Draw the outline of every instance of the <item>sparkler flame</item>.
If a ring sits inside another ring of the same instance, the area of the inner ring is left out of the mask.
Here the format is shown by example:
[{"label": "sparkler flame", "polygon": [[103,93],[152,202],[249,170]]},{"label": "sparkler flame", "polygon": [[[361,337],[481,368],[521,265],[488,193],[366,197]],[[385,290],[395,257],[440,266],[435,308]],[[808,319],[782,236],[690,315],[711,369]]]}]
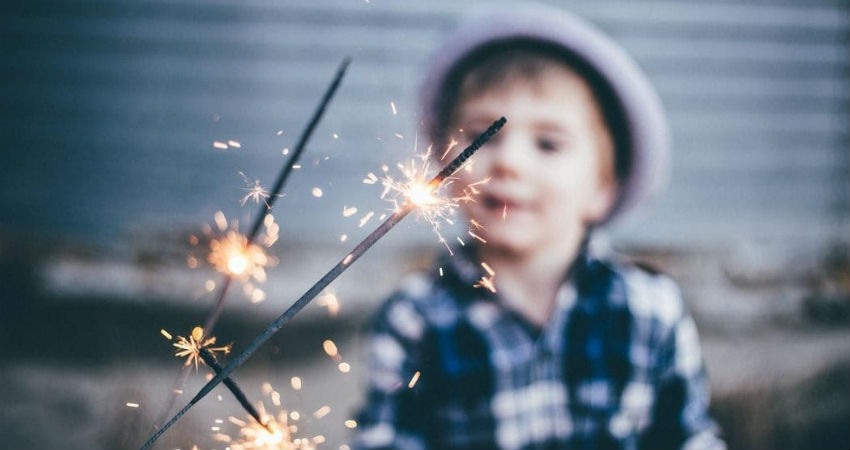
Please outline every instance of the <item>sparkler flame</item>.
[{"label": "sparkler flame", "polygon": [[259,409],[263,420],[263,424],[258,423],[250,418],[244,420],[231,416],[228,420],[239,428],[238,435],[234,437],[223,433],[217,433],[212,436],[215,440],[226,443],[229,450],[314,450],[319,443],[324,442],[324,436],[319,435],[311,437],[296,437],[299,431],[298,422],[302,415],[296,411],[288,411],[280,406],[280,394],[265,383],[264,387],[272,402],[279,409],[276,414],[267,413],[264,403],[259,403]]},{"label": "sparkler flame", "polygon": [[434,159],[430,146],[427,151],[416,155],[405,164],[400,163],[396,165],[401,174],[398,178],[390,174],[387,166],[383,167],[384,176],[380,178],[371,173],[364,179],[364,183],[373,184],[376,179],[380,181],[384,189],[380,197],[393,205],[393,211],[398,211],[410,203],[416,206],[417,214],[431,225],[440,242],[451,250],[442,234],[442,228],[444,224],[453,225],[455,216],[460,205],[466,202],[475,201],[474,196],[479,193],[477,186],[489,182],[489,178],[467,185],[460,190],[460,195],[453,196],[448,193],[449,187],[458,179],[450,177],[441,183],[433,183],[431,163]]},{"label": "sparkler flame", "polygon": [[[200,353],[203,348],[212,353],[221,352],[228,355],[232,347],[229,344],[224,346],[214,347],[216,341],[216,337],[211,337],[205,338],[203,328],[199,327],[195,327],[189,337],[177,336],[177,341],[172,345],[179,350],[174,355],[179,358],[186,358],[184,365],[187,366],[194,365],[197,371],[199,364],[204,363]],[[161,329],[161,333],[166,337],[170,339],[170,334]]]},{"label": "sparkler flame", "polygon": [[241,176],[246,187],[241,189],[247,192],[240,201],[241,205],[243,206],[250,200],[258,203],[262,200],[268,208],[269,206],[268,200],[271,196],[270,192],[261,185],[259,180],[255,180],[251,181],[243,172],[239,172],[240,176]]},{"label": "sparkler flame", "polygon": [[250,281],[262,282],[266,281],[266,268],[277,264],[277,259],[269,255],[265,250],[278,240],[279,234],[279,226],[275,221],[273,215],[267,214],[262,223],[264,227],[264,233],[257,237],[256,243],[250,241],[247,236],[239,232],[237,221],[230,224],[220,211],[215,214],[215,222],[220,235],[213,237],[213,231],[211,227],[206,231],[210,236],[207,260],[215,270],[244,283],[246,294],[252,302],[262,301],[266,297],[264,292],[253,285]]},{"label": "sparkler flame", "polygon": [[261,282],[266,280],[265,267],[270,265],[271,259],[260,245],[249,244],[246,236],[234,230],[230,230],[223,237],[210,241],[210,252],[208,261],[217,271],[243,280],[251,278]]}]

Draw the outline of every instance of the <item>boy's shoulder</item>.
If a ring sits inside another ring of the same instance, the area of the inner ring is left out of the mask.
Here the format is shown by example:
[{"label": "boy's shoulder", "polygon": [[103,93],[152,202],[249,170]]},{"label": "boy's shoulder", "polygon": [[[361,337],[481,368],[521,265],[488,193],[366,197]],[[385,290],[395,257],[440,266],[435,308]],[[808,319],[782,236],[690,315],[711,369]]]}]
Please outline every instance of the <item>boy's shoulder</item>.
[{"label": "boy's shoulder", "polygon": [[686,308],[680,288],[673,278],[656,267],[640,261],[620,256],[613,256],[605,262],[618,276],[622,281],[628,306],[632,314],[643,317],[652,318],[671,325],[680,319],[686,312]]}]

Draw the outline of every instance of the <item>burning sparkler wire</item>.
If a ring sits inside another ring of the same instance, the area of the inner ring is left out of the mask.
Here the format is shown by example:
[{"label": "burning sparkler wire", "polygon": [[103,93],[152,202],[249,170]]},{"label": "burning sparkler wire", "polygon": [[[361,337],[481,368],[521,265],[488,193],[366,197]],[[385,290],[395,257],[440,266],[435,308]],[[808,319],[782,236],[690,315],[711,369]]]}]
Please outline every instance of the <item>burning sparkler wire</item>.
[{"label": "burning sparkler wire", "polygon": [[[273,432],[263,420],[260,414],[247,398],[245,394],[232,378],[228,377],[222,381],[249,415],[257,421],[257,423],[266,428],[269,432]],[[213,353],[206,348],[201,348],[199,352],[200,356],[207,365],[212,368],[217,375],[221,373],[223,368],[218,362]]]},{"label": "burning sparkler wire", "polygon": [[[329,85],[307,125],[302,132],[293,152],[281,170],[271,190],[267,192],[268,197],[265,202],[266,209],[260,209],[256,215],[250,231],[247,236],[247,243],[246,247],[250,247],[254,242],[263,224],[266,215],[271,209],[281,192],[313,133],[334,95],[338,89],[352,59],[346,57],[339,66],[332,81]],[[222,311],[226,295],[234,280],[234,276],[229,273],[225,275],[215,298],[214,305],[204,322],[203,329],[211,336]],[[173,396],[157,423],[162,423],[173,407],[176,396]],[[188,371],[184,370],[178,379],[177,386],[183,385],[188,376]]]},{"label": "burning sparkler wire", "polygon": [[[301,134],[293,152],[281,170],[272,188],[269,192],[265,204],[265,210],[260,209],[256,216],[247,236],[247,246],[252,245],[260,231],[266,215],[272,208],[305,148],[315,129],[338,88],[351,62],[351,58],[345,58],[340,65],[332,81],[328,87],[307,125]],[[205,321],[204,329],[211,333],[220,315],[227,290],[232,283],[232,275],[227,275],[216,299],[215,305]]]},{"label": "burning sparkler wire", "polygon": [[[406,216],[417,207],[416,203],[409,201],[402,205],[347,255],[320,279],[276,319],[239,354],[212,379],[179,411],[143,444],[140,450],[148,449],[193,406],[227,378],[235,370],[246,362],[258,349],[263,344],[275,334],[352,264]],[[427,184],[434,189],[447,178],[457,171],[476,151],[504,126],[506,119],[502,117],[491,125],[485,132],[478,137]]]}]

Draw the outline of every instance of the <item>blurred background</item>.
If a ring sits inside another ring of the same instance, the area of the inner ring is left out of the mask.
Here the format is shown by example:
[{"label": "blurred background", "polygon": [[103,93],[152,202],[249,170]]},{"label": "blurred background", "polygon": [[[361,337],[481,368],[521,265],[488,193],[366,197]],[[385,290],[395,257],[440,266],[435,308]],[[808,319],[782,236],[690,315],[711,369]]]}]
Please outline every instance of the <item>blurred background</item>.
[{"label": "blurred background", "polygon": [[[366,174],[407,159],[427,144],[416,139],[416,89],[429,53],[468,5],[499,7],[491,2],[356,0],[303,1],[285,0],[141,0],[47,1],[3,2],[0,116],[0,433],[4,448],[135,449],[150,435],[178,387],[187,392],[176,401],[181,407],[202,383],[206,368],[178,384],[181,364],[159,329],[186,337],[208,312],[219,276],[203,263],[204,231],[218,211],[245,231],[260,204],[239,202],[256,180],[269,187],[343,57],[353,57],[350,69],[274,212],[281,238],[269,251],[280,261],[261,285],[266,300],[252,304],[239,285],[233,288],[215,335],[238,351],[373,228],[389,205],[379,199],[379,187],[361,183]],[[850,136],[850,2],[845,0],[641,1],[554,2],[597,24],[630,51],[657,87],[670,116],[674,138],[674,169],[668,192],[611,231],[611,241],[618,250],[668,271],[680,282],[699,326],[713,391],[713,410],[733,449],[847,449],[850,444]],[[424,265],[442,249],[427,223],[411,218],[397,227],[332,286],[340,308],[312,304],[234,376],[253,401],[263,400],[269,412],[278,412],[267,384],[282,396],[282,408],[301,411],[303,436],[323,435],[322,448],[340,448],[350,431],[345,424],[360,403],[365,371],[362,348],[367,319],[402,274]],[[220,387],[159,441],[158,448],[225,448],[213,433],[239,434],[228,416],[245,417],[229,393]],[[324,340],[333,339],[340,353],[334,360],[322,350]],[[302,378],[302,390],[291,388],[293,375]],[[351,372],[337,370],[340,360],[351,364]],[[370,210],[376,218],[358,227]],[[328,414],[311,414],[327,404]],[[346,207],[359,211],[345,218]]]}]

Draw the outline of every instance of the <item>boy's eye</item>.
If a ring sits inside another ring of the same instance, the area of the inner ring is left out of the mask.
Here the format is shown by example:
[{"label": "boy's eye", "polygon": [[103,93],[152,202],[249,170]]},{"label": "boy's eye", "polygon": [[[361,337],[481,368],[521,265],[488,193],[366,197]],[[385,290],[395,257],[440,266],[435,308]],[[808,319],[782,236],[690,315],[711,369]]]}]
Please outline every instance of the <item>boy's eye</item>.
[{"label": "boy's eye", "polygon": [[561,142],[555,139],[544,137],[538,137],[537,140],[537,148],[546,153],[551,153],[556,152],[560,150],[562,146]]}]

